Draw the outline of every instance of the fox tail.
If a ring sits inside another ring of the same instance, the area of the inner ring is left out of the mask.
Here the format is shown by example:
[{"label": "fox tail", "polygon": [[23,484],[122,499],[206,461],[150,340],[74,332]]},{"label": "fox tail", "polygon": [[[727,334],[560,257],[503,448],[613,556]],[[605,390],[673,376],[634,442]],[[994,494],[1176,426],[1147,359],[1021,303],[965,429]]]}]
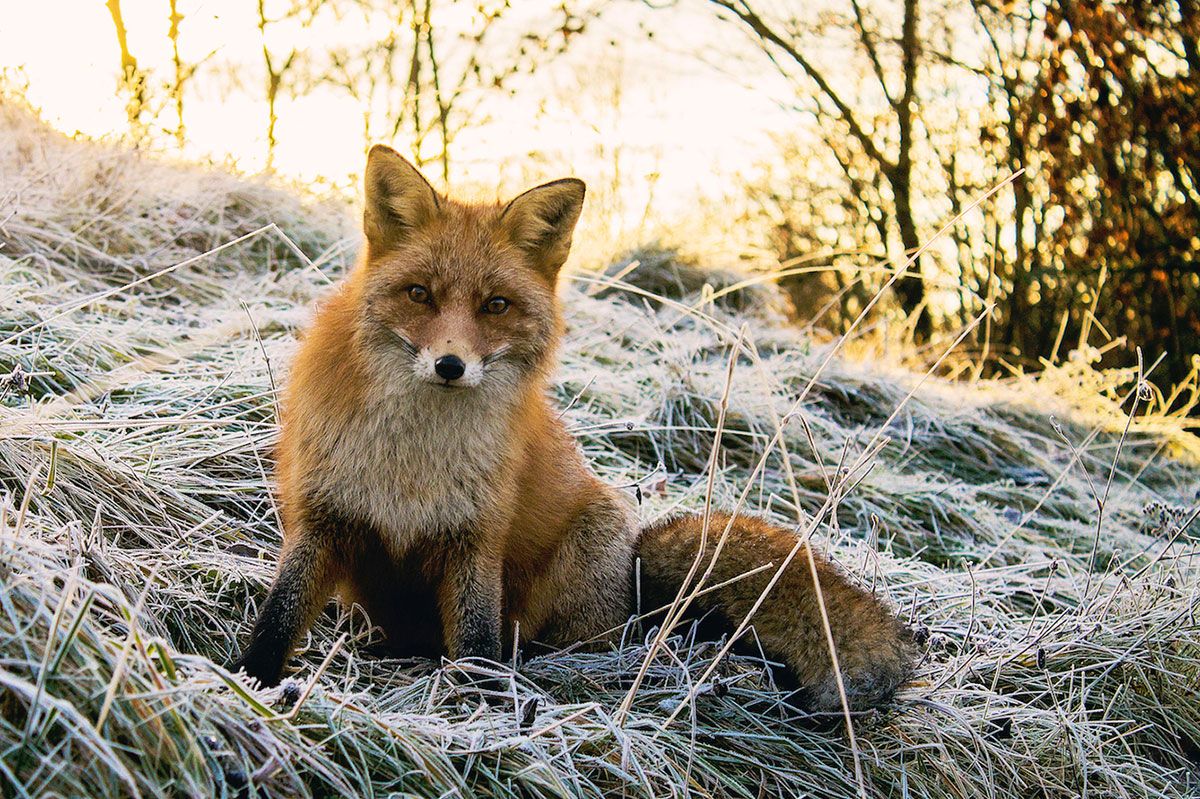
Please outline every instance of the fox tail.
[{"label": "fox tail", "polygon": [[[814,566],[850,710],[860,710],[886,703],[911,674],[917,656],[913,634],[877,596],[855,585],[823,555],[802,545],[750,621],[767,658],[784,663],[787,673],[776,675],[777,682],[798,690],[798,704],[814,712],[836,712],[842,705],[813,574]],[[730,531],[706,585],[728,584],[694,597],[686,617],[699,622],[707,632],[730,634],[751,609],[796,543],[795,533],[755,517],[714,513],[709,516],[709,533],[697,576],[704,573],[726,528]],[[696,514],[665,519],[642,529],[637,550],[641,563],[641,594],[643,608],[657,608],[672,603],[698,554],[704,519]],[[767,564],[773,565],[748,576],[734,579]]]}]

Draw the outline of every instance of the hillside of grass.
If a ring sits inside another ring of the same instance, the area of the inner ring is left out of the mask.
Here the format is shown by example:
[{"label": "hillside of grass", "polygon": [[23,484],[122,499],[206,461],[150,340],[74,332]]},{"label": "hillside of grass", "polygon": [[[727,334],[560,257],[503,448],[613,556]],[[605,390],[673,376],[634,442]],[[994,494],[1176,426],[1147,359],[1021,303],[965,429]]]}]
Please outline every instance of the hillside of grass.
[{"label": "hillside of grass", "polygon": [[[277,690],[256,690],[224,670],[246,637],[272,575],[281,533],[269,488],[278,386],[312,303],[352,262],[358,243],[352,213],[266,184],[54,134],[13,104],[0,105],[0,796],[830,797],[1181,797],[1200,791],[1200,579],[1194,559],[1200,548],[1200,443],[1130,372],[1097,372],[1082,359],[1006,382],[949,383],[901,368],[842,359],[835,342],[809,339],[775,312],[706,301],[706,291],[651,299],[624,260],[607,276],[578,276],[562,289],[569,329],[553,391],[598,473],[638,496],[644,519],[704,504],[711,470],[714,499],[807,530],[865,585],[887,597],[918,631],[923,663],[891,707],[854,717],[852,740],[841,723],[815,723],[792,710],[756,658],[733,656],[697,686],[718,648],[679,629],[624,713],[619,711],[654,632],[632,623],[619,651],[545,653],[507,666],[377,659],[361,615],[332,605],[305,641],[294,677]],[[513,699],[483,702],[483,678],[500,675]],[[711,457],[723,403],[727,406],[716,458]]]}]

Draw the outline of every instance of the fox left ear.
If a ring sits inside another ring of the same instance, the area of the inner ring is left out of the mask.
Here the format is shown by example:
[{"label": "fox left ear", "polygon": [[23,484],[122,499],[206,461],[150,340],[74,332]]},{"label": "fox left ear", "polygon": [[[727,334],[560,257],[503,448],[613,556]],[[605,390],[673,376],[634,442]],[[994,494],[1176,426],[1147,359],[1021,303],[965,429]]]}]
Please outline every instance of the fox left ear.
[{"label": "fox left ear", "polygon": [[573,177],[544,184],[525,192],[509,202],[501,213],[500,224],[513,243],[529,253],[537,270],[553,282],[569,253],[573,232],[581,212],[586,190],[584,182]]}]

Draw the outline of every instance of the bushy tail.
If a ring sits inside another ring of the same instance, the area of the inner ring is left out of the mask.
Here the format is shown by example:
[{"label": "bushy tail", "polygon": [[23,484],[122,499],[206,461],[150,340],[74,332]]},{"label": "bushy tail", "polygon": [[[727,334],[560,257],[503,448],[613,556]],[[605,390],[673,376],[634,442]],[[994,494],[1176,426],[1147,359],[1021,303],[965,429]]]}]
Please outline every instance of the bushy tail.
[{"label": "bushy tail", "polygon": [[[820,553],[812,551],[850,708],[863,709],[886,702],[911,673],[916,651],[911,632],[876,596],[854,585]],[[801,547],[751,621],[767,657],[785,663],[805,705],[816,712],[834,712],[842,707],[806,549]],[[650,609],[671,603],[697,555],[703,522],[701,516],[682,516],[655,523],[642,530],[638,545],[641,568],[642,608]],[[797,534],[757,518],[738,515],[706,586],[717,585],[770,562],[777,567],[794,547]],[[772,567],[695,598],[687,615],[717,624],[729,633],[750,611],[776,570]],[[708,542],[697,576],[704,574],[717,542],[732,517],[716,512],[710,518]]]}]

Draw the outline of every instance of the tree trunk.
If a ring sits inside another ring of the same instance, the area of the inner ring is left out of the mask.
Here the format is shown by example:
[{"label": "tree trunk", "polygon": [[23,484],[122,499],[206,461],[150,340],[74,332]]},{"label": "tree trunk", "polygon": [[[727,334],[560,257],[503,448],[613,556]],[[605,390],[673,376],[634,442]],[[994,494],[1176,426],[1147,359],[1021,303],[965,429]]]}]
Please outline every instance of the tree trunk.
[{"label": "tree trunk", "polygon": [[[912,208],[911,184],[912,172],[913,125],[916,79],[919,66],[919,46],[917,36],[918,0],[905,0],[901,42],[904,83],[903,93],[896,109],[899,133],[898,152],[894,168],[883,170],[893,191],[896,219],[906,260],[914,257],[921,244]],[[931,318],[926,304],[921,258],[914,258],[910,270],[914,275],[897,281],[895,288],[903,309],[909,317],[914,317],[914,337],[919,342],[927,341],[932,333]]]},{"label": "tree trunk", "polygon": [[[931,318],[925,300],[925,288],[921,272],[921,258],[916,258],[908,269],[914,276],[901,278],[894,286],[904,312],[910,317],[914,317],[914,336],[918,342],[928,341],[932,331]],[[890,180],[894,195],[896,220],[906,261],[922,246],[913,215],[909,182],[909,176],[897,175]]]},{"label": "tree trunk", "polygon": [[187,76],[180,56],[178,43],[179,31],[179,24],[183,18],[177,7],[177,0],[169,0],[170,16],[170,24],[168,34],[172,47],[173,60],[175,76],[172,94],[176,110],[177,122],[175,133],[178,146],[182,149],[185,143],[184,104],[183,90]]},{"label": "tree trunk", "polygon": [[131,130],[137,135],[141,135],[142,129],[141,117],[146,107],[145,78],[128,46],[127,35],[119,0],[106,0],[106,4],[113,21],[120,51],[122,78],[122,86],[129,95],[126,111]]}]

